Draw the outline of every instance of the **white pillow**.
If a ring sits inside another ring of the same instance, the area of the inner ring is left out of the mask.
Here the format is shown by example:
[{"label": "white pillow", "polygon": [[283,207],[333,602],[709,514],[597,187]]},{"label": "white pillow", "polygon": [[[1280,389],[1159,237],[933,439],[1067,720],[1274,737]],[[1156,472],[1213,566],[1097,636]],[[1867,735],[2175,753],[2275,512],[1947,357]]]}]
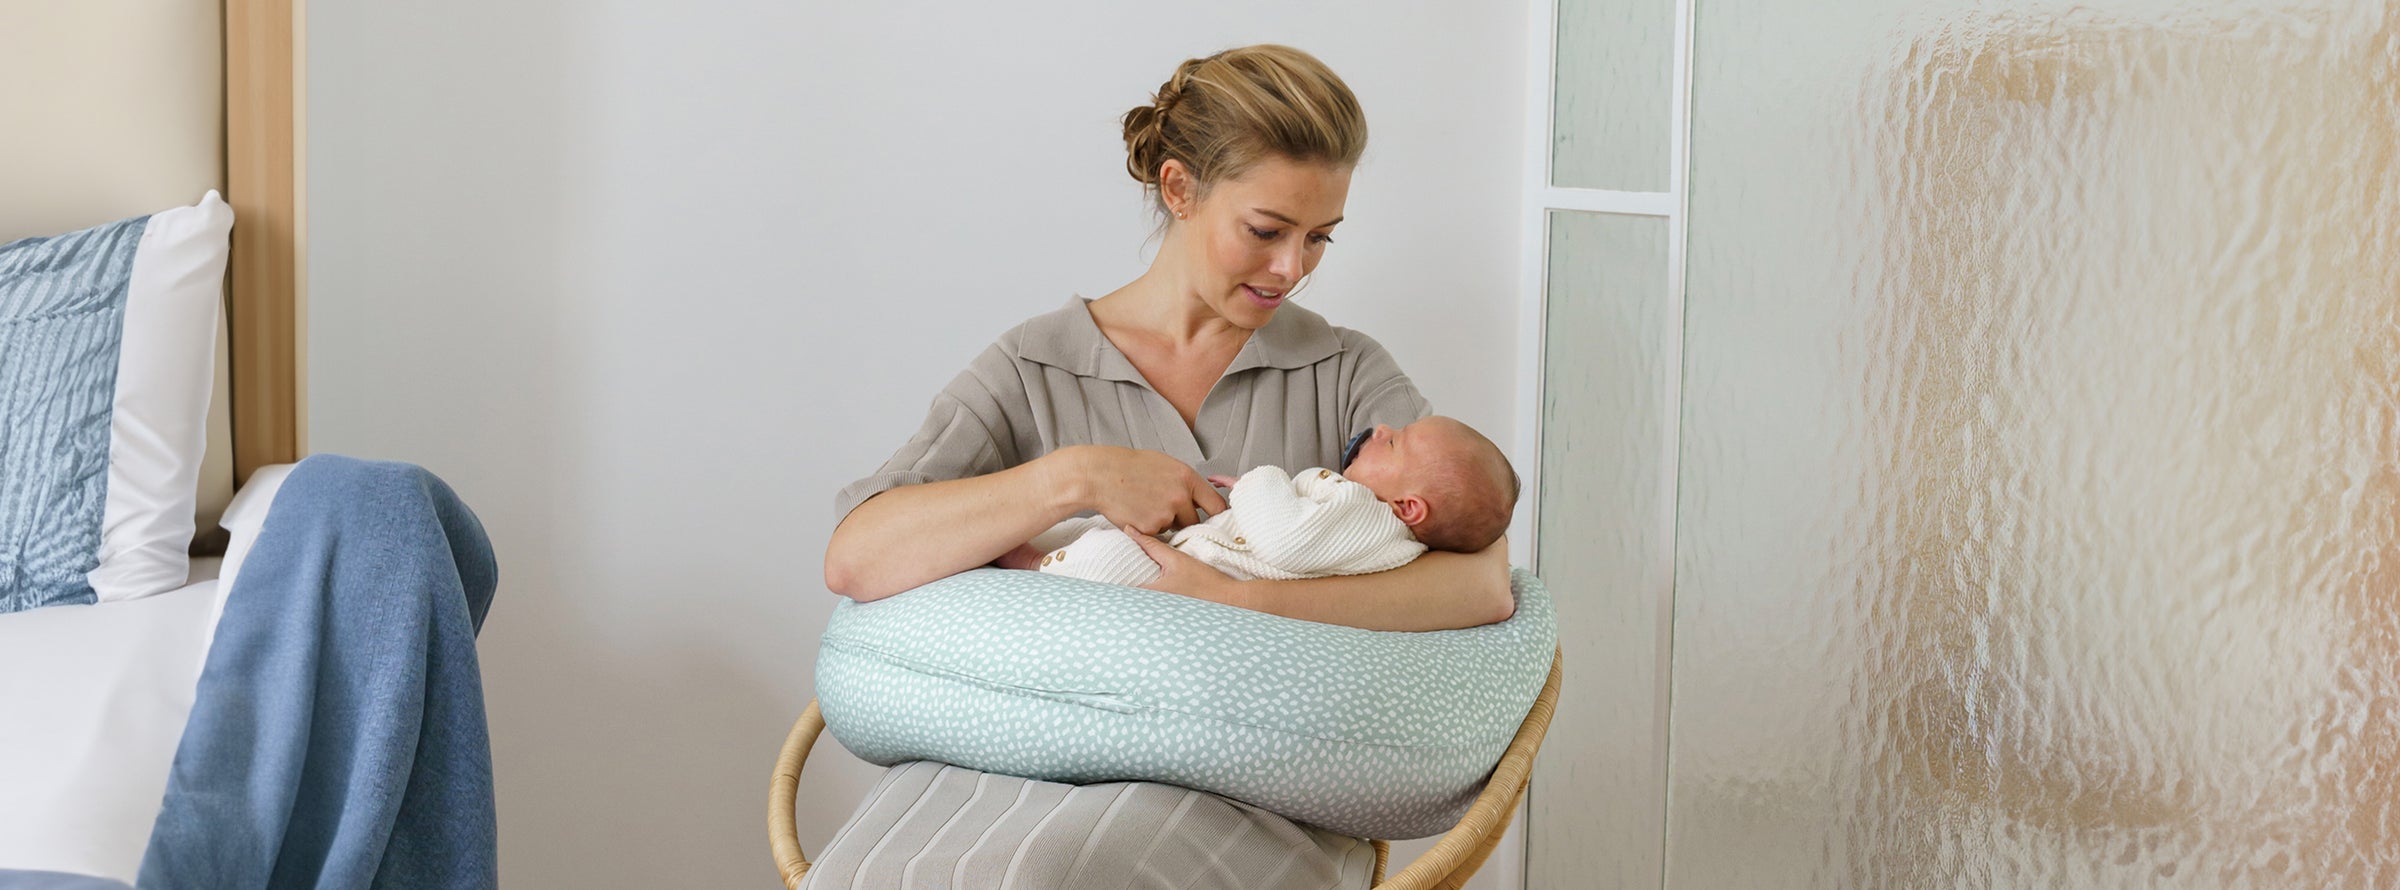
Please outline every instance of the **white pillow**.
[{"label": "white pillow", "polygon": [[112,410],[108,474],[98,566],[86,576],[99,602],[125,601],[183,587],[189,570],[188,548],[193,537],[199,473],[206,446],[206,422],[214,374],[214,359],[233,212],[213,189],[195,205],[153,214],[145,228],[130,272]]},{"label": "white pillow", "polygon": [[256,469],[228,505],[219,525],[229,533],[227,550],[217,576],[221,590],[229,593],[251,549],[259,536],[273,501],[281,486],[297,464],[276,464]]}]

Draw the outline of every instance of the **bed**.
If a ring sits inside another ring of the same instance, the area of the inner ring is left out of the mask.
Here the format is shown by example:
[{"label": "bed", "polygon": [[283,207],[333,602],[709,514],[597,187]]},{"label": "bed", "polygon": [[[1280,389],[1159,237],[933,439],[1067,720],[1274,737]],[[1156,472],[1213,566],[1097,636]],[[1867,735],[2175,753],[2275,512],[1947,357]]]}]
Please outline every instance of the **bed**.
[{"label": "bed", "polygon": [[42,608],[0,616],[0,704],[8,714],[0,727],[0,836],[0,868],[68,873],[133,882],[167,789],[169,773],[225,601],[288,468],[280,465],[255,473],[224,512],[222,523],[235,529],[223,557],[195,557],[186,586],[128,602]]},{"label": "bed", "polygon": [[[302,450],[298,389],[299,215],[297,13],[292,0],[0,0],[0,77],[13,86],[0,101],[12,137],[0,144],[0,244],[151,214],[221,191],[233,217],[207,403],[205,458],[199,460],[190,565],[182,586],[132,599],[0,613],[0,870],[53,872],[134,883],[170,802],[170,780],[185,781],[196,708],[212,705],[202,668],[217,671],[215,644],[230,623],[228,601],[270,515],[292,513],[284,483]],[[448,495],[447,489],[385,466],[382,477]],[[183,881],[142,880],[143,884],[207,885],[204,868],[187,867]],[[476,740],[482,731],[479,686],[472,701]]]}]

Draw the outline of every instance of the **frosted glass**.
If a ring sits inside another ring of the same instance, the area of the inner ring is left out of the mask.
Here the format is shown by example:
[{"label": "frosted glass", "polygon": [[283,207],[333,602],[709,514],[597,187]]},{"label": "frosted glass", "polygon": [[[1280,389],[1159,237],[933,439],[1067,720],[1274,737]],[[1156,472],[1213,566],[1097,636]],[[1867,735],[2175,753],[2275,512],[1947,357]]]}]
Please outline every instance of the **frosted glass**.
[{"label": "frosted glass", "polygon": [[1552,183],[1557,186],[1635,191],[1667,191],[1670,186],[1672,76],[1675,0],[1559,0],[1555,25]]},{"label": "frosted glass", "polygon": [[1660,218],[1553,211],[1549,216],[1548,294],[1545,324],[1541,496],[1538,505],[1537,567],[1554,592],[1568,671],[1545,750],[1536,763],[1530,800],[1528,888],[1659,885],[1664,804],[1664,662],[1671,540],[1670,489],[1662,435],[1669,421],[1664,350],[1669,312],[1667,224]]},{"label": "frosted glass", "polygon": [[1670,885],[1692,886],[2400,887],[2400,166],[2400,8],[2360,0],[1994,2],[1719,0],[1698,8],[1667,856]]}]

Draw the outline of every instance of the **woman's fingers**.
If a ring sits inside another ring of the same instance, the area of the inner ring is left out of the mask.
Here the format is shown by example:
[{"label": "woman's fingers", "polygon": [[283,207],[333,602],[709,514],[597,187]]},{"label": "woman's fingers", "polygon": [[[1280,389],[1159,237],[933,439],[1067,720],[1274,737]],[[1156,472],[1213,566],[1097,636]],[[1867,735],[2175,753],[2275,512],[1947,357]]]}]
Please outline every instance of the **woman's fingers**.
[{"label": "woman's fingers", "polygon": [[1138,514],[1121,515],[1102,513],[1105,518],[1122,528],[1132,529],[1146,535],[1157,535],[1173,525],[1174,518],[1170,513],[1155,516]]},{"label": "woman's fingers", "polygon": [[1198,506],[1212,516],[1225,511],[1228,505],[1224,495],[1218,492],[1210,483],[1215,477],[1208,479],[1200,479],[1195,476],[1193,480],[1196,484],[1191,487],[1192,498]]},{"label": "woman's fingers", "polygon": [[1160,563],[1163,570],[1174,556],[1186,556],[1152,534],[1142,534],[1128,527],[1126,532],[1143,551],[1148,556],[1155,562]]},{"label": "woman's fingers", "polygon": [[1179,553],[1165,544],[1153,535],[1140,533],[1131,527],[1122,527],[1123,531],[1155,562],[1160,561],[1161,551]]},{"label": "woman's fingers", "polygon": [[1184,527],[1199,524],[1208,516],[1213,516],[1226,510],[1228,505],[1223,495],[1215,490],[1208,482],[1186,467],[1185,471],[1184,494],[1176,508],[1175,527]]},{"label": "woman's fingers", "polygon": [[1204,477],[1173,456],[1160,452],[1108,446],[1077,446],[1085,449],[1083,462],[1097,501],[1089,506],[1115,524],[1131,526],[1149,535],[1171,528],[1194,525],[1229,508],[1225,496],[1209,483],[1220,480],[1230,486],[1233,477]]},{"label": "woman's fingers", "polygon": [[1232,591],[1233,579],[1219,570],[1152,537],[1135,534],[1129,528],[1127,532],[1160,569],[1159,576],[1144,586],[1150,589],[1218,602],[1230,602],[1229,595]]}]

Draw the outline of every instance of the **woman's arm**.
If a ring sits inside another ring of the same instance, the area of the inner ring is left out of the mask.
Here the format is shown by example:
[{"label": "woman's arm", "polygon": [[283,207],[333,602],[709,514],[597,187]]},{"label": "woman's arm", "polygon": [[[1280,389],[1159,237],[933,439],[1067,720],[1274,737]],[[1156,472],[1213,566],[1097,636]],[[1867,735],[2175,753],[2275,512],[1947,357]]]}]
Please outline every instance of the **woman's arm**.
[{"label": "woman's arm", "polygon": [[1149,533],[1198,521],[1197,511],[1223,512],[1225,500],[1183,462],[1160,452],[1088,445],[1067,447],[1012,468],[974,477],[902,486],[875,495],[851,510],[831,535],[824,564],[826,584],[834,593],[869,602],[993,561],[1070,516],[1086,509]]},{"label": "woman's arm", "polygon": [[1135,539],[1162,569],[1161,577],[1147,587],[1297,619],[1383,631],[1424,631],[1466,628],[1507,620],[1516,606],[1510,589],[1507,539],[1503,537],[1479,553],[1429,552],[1400,568],[1371,574],[1284,581],[1259,580],[1237,581],[1208,565],[1161,542],[1136,535]]},{"label": "woman's arm", "polygon": [[844,517],[830,537],[824,562],[825,583],[831,592],[863,602],[879,599],[955,573],[987,564],[1080,510],[1073,491],[1053,480],[1058,462],[1047,457],[982,476],[897,487],[869,498]]}]

